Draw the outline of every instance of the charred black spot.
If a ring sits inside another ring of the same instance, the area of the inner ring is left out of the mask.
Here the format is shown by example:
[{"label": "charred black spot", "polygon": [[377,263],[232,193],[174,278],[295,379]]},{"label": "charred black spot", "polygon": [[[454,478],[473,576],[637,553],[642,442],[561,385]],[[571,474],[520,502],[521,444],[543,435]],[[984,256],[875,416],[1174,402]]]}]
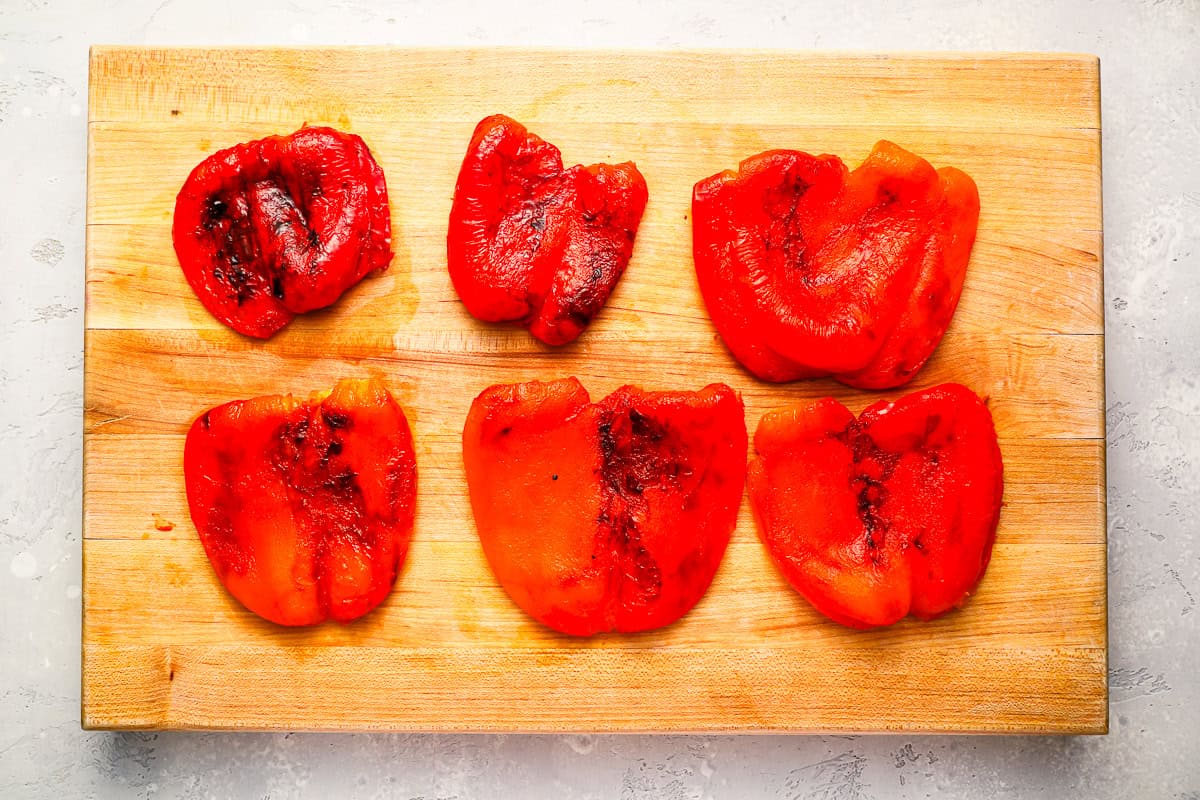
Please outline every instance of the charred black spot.
[{"label": "charred black spot", "polygon": [[857,489],[856,504],[858,514],[864,525],[867,547],[872,550],[880,547],[889,525],[880,512],[888,497],[885,482],[894,470],[898,460],[898,455],[879,450],[869,436],[861,432],[858,421],[853,421],[843,434],[850,438],[854,459],[859,472],[852,481],[852,488]]},{"label": "charred black spot", "polygon": [[274,466],[287,474],[302,460],[304,448],[308,440],[309,426],[309,418],[306,416],[296,420],[282,423],[276,432],[277,444],[271,455]]},{"label": "charred black spot", "polygon": [[856,493],[857,512],[864,526],[865,540],[873,562],[879,564],[884,557],[881,550],[892,525],[884,512],[889,499],[887,483],[900,463],[901,453],[880,448],[859,420],[852,420],[839,432],[832,437],[845,445],[852,453],[855,472],[851,482],[851,490]]},{"label": "charred black spot", "polygon": [[340,492],[345,492],[349,490],[354,486],[357,475],[352,469],[347,469],[337,474],[332,476],[323,482],[322,486],[333,491]]},{"label": "charred black spot", "polygon": [[227,216],[229,210],[228,205],[220,195],[214,194],[207,199],[203,208],[202,223],[206,230],[211,230],[219,225]]},{"label": "charred black spot", "polygon": [[616,453],[616,443],[612,434],[612,423],[608,421],[600,423],[598,428],[599,432],[599,441],[603,461],[606,468],[613,459]]},{"label": "charred black spot", "polygon": [[897,192],[886,185],[880,185],[877,196],[879,204],[884,206],[893,204],[897,201],[899,196]]},{"label": "charred black spot", "polygon": [[210,417],[209,412],[205,412],[202,417],[201,420],[202,427],[206,430],[210,430]]},{"label": "charred black spot", "polygon": [[499,431],[499,436],[506,436],[512,432],[512,426],[506,426]]},{"label": "charred black spot", "polygon": [[301,445],[306,441],[309,427],[309,419],[306,417],[293,424],[285,426],[289,433],[291,439],[297,446]]},{"label": "charred black spot", "polygon": [[691,467],[677,435],[663,422],[637,408],[608,409],[598,426],[599,442],[602,459],[601,474],[608,497],[598,522],[608,533],[608,547],[614,556],[622,603],[649,603],[660,597],[662,590],[662,572],[652,553],[644,546],[637,521],[648,515],[646,492],[657,487],[679,487],[681,478],[691,474]]},{"label": "charred black spot", "polygon": [[621,274],[623,256],[613,247],[605,245],[598,247],[588,254],[586,263],[579,266],[579,281],[573,281],[568,292],[561,297],[558,319],[569,322],[582,329],[586,327],[602,309],[612,287],[612,278]]},{"label": "charred black spot", "polygon": [[281,276],[276,276],[272,282],[272,293],[274,297],[281,300],[284,299],[284,290]]},{"label": "charred black spot", "polygon": [[231,260],[231,265],[232,269],[228,275],[229,283],[236,293],[237,304],[241,306],[255,294],[255,290],[252,284],[254,276],[248,271],[237,265]]},{"label": "charred black spot", "polygon": [[762,245],[765,252],[781,251],[784,263],[787,267],[804,273],[800,279],[807,284],[810,279],[807,273],[808,264],[805,243],[797,217],[800,201],[811,185],[798,174],[792,174],[768,196],[766,209],[772,221],[762,236]]},{"label": "charred black spot", "polygon": [[577,308],[571,308],[567,313],[568,319],[580,327],[585,327],[590,324],[593,315]]},{"label": "charred black spot", "polygon": [[332,457],[340,455],[343,449],[342,441],[334,439],[325,448],[320,458],[319,465],[321,469],[326,469]]},{"label": "charred black spot", "polygon": [[860,433],[858,423],[854,420],[839,437],[850,446],[855,462],[861,462],[873,454],[876,448],[869,437]]},{"label": "charred black spot", "polygon": [[878,530],[881,534],[886,527],[885,523],[879,515],[879,506],[886,497],[886,491],[882,484],[862,474],[858,479],[862,485],[857,498],[857,508],[866,530],[866,541],[868,548],[874,549],[879,545],[875,535]]},{"label": "charred black spot", "polygon": [[599,425],[600,443],[603,460],[602,474],[609,487],[615,492],[639,497],[648,487],[676,484],[681,476],[691,473],[690,465],[684,459],[678,440],[663,423],[633,407],[621,414],[614,414]]},{"label": "charred black spot", "polygon": [[[538,233],[544,232],[546,225],[546,216],[547,200],[540,200],[528,199],[520,206],[519,213],[522,221],[532,230]],[[531,243],[535,249],[540,241],[540,237],[535,241]]]},{"label": "charred black spot", "polygon": [[802,196],[810,189],[812,184],[797,174],[793,174],[790,184],[790,190],[797,199]]},{"label": "charred black spot", "polygon": [[323,409],[322,412],[322,418],[326,425],[333,429],[340,429],[349,427],[351,423],[349,416],[339,412],[333,412]]},{"label": "charred black spot", "polygon": [[[652,554],[642,543],[640,531],[627,508],[617,512],[615,523],[611,530],[611,543],[616,560],[616,569],[620,580],[620,594],[622,602],[650,603],[661,595],[663,583],[661,569]],[[619,506],[619,500],[614,503]]]},{"label": "charred black spot", "polygon": [[918,537],[912,540],[913,546],[919,551],[924,552],[924,546],[920,538]]},{"label": "charred black spot", "polygon": [[[653,602],[661,595],[662,585],[661,570],[653,556],[640,542],[640,533],[635,530],[627,538],[627,547],[623,561],[623,575],[626,579],[625,588],[633,590],[641,602]],[[632,522],[629,527],[633,528]]]},{"label": "charred black spot", "polygon": [[308,242],[311,249],[320,249],[320,239],[316,229],[308,229]]},{"label": "charred black spot", "polygon": [[217,260],[226,260],[228,264],[228,269],[218,265],[213,268],[212,274],[215,279],[229,287],[235,294],[236,301],[239,306],[254,295],[256,290],[253,284],[255,276],[241,265],[241,260],[235,255],[228,255],[224,249],[217,249],[216,254]]},{"label": "charred black spot", "polygon": [[551,475],[551,480],[553,481],[557,481],[559,477],[556,473]]},{"label": "charred black spot", "polygon": [[666,435],[665,428],[656,421],[632,407],[629,412],[632,433],[635,436],[648,438],[653,442],[661,441]]}]

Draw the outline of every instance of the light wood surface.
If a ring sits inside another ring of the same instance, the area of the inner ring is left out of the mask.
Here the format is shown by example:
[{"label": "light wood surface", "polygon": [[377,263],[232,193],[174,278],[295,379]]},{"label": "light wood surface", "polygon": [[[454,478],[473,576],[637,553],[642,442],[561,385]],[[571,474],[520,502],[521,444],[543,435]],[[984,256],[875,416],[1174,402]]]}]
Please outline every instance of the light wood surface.
[{"label": "light wood surface", "polygon": [[[83,722],[86,727],[358,729],[489,731],[845,731],[1102,732],[1107,726],[1103,347],[1098,63],[1091,56],[845,55],[744,52],[636,52],[94,48],[91,61],[88,182],[84,530]],[[581,640],[560,636],[529,620],[509,601],[486,567],[471,520],[460,456],[460,430],[472,398],[491,383],[577,375],[597,399],[623,383],[689,389],[724,380],[744,395],[750,433],[765,410],[830,393],[853,408],[947,380],[961,381],[990,399],[1006,464],[1005,504],[992,565],[968,607],[929,624],[906,620],[887,630],[859,633],[826,621],[791,590],[770,564],[745,502],[732,543],[709,593],[683,621],[656,632]],[[689,201],[693,182],[772,146],[836,153],[854,167],[882,137],[975,177],[983,210],[962,301],[943,344],[917,379],[904,390],[871,394],[823,381],[776,386],[755,382],[723,349],[700,300],[690,256]],[[416,438],[420,489],[413,547],[393,593],[381,608],[352,625],[289,631],[256,618],[225,593],[209,566],[188,516],[181,471],[183,435],[198,412],[229,399],[328,388],[341,376],[382,376],[406,409]],[[397,255],[390,271],[364,281],[330,310],[304,316],[266,343],[239,337],[206,313],[184,282],[169,239],[175,194],[190,169],[213,150],[308,122],[330,124],[362,135],[387,174]],[[568,164],[634,159],[648,180],[650,199],[628,271],[595,323],[571,347],[547,349],[518,329],[481,325],[464,313],[446,274],[444,235],[457,170],[475,122],[495,111],[508,113],[560,147]]]}]

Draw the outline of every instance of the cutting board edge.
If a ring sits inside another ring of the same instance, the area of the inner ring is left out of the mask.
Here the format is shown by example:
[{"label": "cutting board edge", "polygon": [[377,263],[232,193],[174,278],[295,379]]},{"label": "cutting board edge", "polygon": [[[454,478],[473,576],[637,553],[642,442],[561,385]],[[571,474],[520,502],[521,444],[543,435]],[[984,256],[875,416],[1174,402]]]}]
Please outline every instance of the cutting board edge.
[{"label": "cutting board edge", "polygon": [[687,47],[668,49],[653,46],[611,47],[592,47],[500,45],[425,45],[347,44],[218,45],[126,44],[108,42],[93,42],[89,47],[89,62],[123,52],[158,52],[167,50],[188,53],[200,53],[213,51],[246,53],[272,51],[298,52],[325,51],[359,52],[412,51],[429,53],[448,52],[478,52],[568,55],[582,53],[640,54],[657,56],[679,54],[754,55],[840,59],[884,59],[899,58],[929,60],[1002,60],[1016,58],[1034,61],[1074,61],[1093,64],[1098,68],[1101,62],[1100,55],[1086,51],[931,49],[927,50],[828,48],[796,49],[769,47]]},{"label": "cutting board edge", "polygon": [[1091,94],[1086,124],[1070,127],[1086,130],[1100,130],[1100,57],[1092,53],[1068,51],[1017,51],[925,50],[903,51],[837,49],[790,50],[782,48],[753,48],[749,47],[664,49],[651,47],[629,48],[591,48],[500,46],[461,46],[327,45],[311,44],[211,47],[202,46],[92,44],[89,49],[88,123],[107,120],[95,111],[103,105],[95,77],[101,65],[124,54],[137,55],[172,52],[182,55],[196,55],[216,50],[234,56],[264,53],[283,55],[298,55],[321,52],[355,54],[413,52],[424,55],[447,54],[482,56],[491,55],[560,58],[581,53],[597,56],[634,57],[652,55],[658,58],[683,60],[694,56],[710,56],[720,58],[776,58],[809,59],[815,62],[843,60],[876,61],[882,63],[897,61],[944,63],[967,60],[990,62],[1018,61],[1076,66],[1090,73]]},{"label": "cutting board edge", "polygon": [[[1106,645],[1038,649],[1038,654],[1065,654],[1078,661],[1082,659],[1104,688],[1086,704],[1065,704],[1052,711],[1026,709],[1024,714],[1040,717],[1035,721],[986,721],[992,707],[973,716],[959,714],[957,723],[946,717],[929,724],[894,717],[892,721],[873,725],[865,721],[876,718],[865,706],[840,715],[823,710],[820,703],[787,719],[787,713],[766,712],[775,719],[764,721],[762,711],[742,709],[740,724],[729,724],[736,709],[706,709],[681,720],[672,720],[664,711],[658,720],[641,721],[634,715],[617,716],[607,724],[595,722],[596,707],[586,711],[587,719],[560,709],[530,713],[528,700],[511,710],[522,720],[514,724],[493,709],[475,708],[457,720],[446,717],[431,723],[429,713],[390,710],[391,718],[379,723],[363,718],[364,707],[341,713],[328,710],[307,716],[280,714],[266,721],[237,722],[236,718],[204,706],[211,701],[219,707],[223,699],[201,691],[206,700],[197,703],[195,688],[202,688],[208,675],[200,675],[200,686],[174,693],[176,663],[184,672],[197,667],[188,665],[187,652],[202,653],[209,648],[138,646],[135,650],[163,657],[160,668],[171,675],[165,682],[153,676],[154,670],[145,671],[134,680],[143,682],[142,707],[123,712],[104,709],[113,703],[93,698],[85,681],[81,704],[81,726],[88,730],[188,730],[349,732],[360,731],[428,733],[641,734],[824,734],[837,733],[963,735],[1031,734],[1044,735],[1107,734],[1109,723]],[[1045,707],[1072,687],[1049,688],[1041,685],[1033,696]],[[438,710],[446,712],[454,701],[434,689],[429,696]],[[819,720],[824,715],[854,718],[852,724],[823,725]],[[521,654],[522,661],[557,652],[550,648]],[[417,648],[404,657],[419,664],[426,654]],[[370,658],[382,651],[395,655],[391,648],[371,647],[365,655]],[[685,706],[696,712],[703,700],[694,696]],[[283,700],[303,706],[303,699],[291,696]],[[430,650],[445,656],[454,649],[434,648]],[[976,699],[984,704],[989,698],[982,689]],[[220,670],[203,661],[201,671]],[[688,657],[686,653],[674,652],[672,658]]]}]

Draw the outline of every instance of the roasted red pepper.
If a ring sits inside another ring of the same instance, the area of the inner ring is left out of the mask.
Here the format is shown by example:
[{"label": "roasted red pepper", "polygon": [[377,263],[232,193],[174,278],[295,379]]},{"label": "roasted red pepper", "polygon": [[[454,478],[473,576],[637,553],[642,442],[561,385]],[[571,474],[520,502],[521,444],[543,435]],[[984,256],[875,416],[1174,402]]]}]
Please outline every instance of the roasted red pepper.
[{"label": "roasted red pepper", "polygon": [[456,291],[470,314],[485,322],[517,322],[546,344],[559,345],[573,341],[599,312],[630,261],[637,229],[647,200],[646,182],[633,163],[578,165],[564,169],[559,150],[508,117],[496,114],[478,123],[458,177],[448,228],[448,268]]},{"label": "roasted red pepper", "polygon": [[948,166],[935,171],[928,162],[887,141],[880,141],[863,164],[851,173],[837,156],[814,156],[790,150],[768,151],[743,161],[738,172],[724,172],[696,183],[693,196],[693,252],[700,287],[711,318],[729,350],[751,372],[764,380],[783,381],[831,375],[843,383],[868,389],[903,385],[923,366],[943,336],[959,300],[979,215],[978,192],[969,175]]},{"label": "roasted red pepper", "polygon": [[603,631],[640,631],[661,627],[678,619],[696,604],[712,581],[733,530],[744,484],[747,440],[742,402],[727,386],[716,384],[697,392],[648,392],[625,386],[594,405],[580,382],[572,378],[553,382],[492,386],[474,400],[463,433],[464,457],[472,507],[483,549],[499,582],[517,604],[535,619],[560,632],[584,636]]},{"label": "roasted red pepper", "polygon": [[890,402],[879,402],[866,409],[858,418],[832,398],[765,415],[755,433],[756,456],[749,467],[749,492],[761,537],[787,580],[823,614],[845,625],[860,628],[889,625],[909,614],[928,620],[965,603],[981,579],[988,564],[998,522],[1003,490],[1003,465],[992,418],[985,404],[971,390],[956,384],[945,384]]},{"label": "roasted red pepper", "polygon": [[360,137],[323,127],[307,127],[287,136],[273,136],[221,150],[203,161],[189,175],[177,199],[173,228],[174,246],[187,281],[208,310],[223,323],[248,336],[268,338],[299,314],[330,305],[371,271],[386,269],[391,259],[390,213],[384,175]]},{"label": "roasted red pepper", "polygon": [[190,428],[185,444],[184,473],[191,516],[215,571],[229,592],[252,612],[281,625],[313,625],[330,617],[344,623],[366,614],[387,596],[405,556],[412,530],[416,487],[416,471],[413,444],[405,414],[385,388],[375,380],[342,380],[327,397],[298,401],[289,396],[270,396],[228,403],[203,413]]}]

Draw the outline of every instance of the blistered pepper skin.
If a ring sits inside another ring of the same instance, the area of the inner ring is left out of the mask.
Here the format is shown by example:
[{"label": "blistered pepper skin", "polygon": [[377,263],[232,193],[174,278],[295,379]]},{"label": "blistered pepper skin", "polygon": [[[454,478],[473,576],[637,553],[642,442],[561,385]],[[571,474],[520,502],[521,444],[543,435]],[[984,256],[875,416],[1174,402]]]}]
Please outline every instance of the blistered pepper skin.
[{"label": "blistered pepper skin", "polygon": [[926,621],[965,604],[985,574],[995,538],[1003,495],[1003,463],[993,422],[984,401],[959,384],[943,384],[892,402],[882,401],[869,407],[857,418],[832,397],[764,415],[754,437],[756,455],[749,466],[748,487],[759,534],[782,574],[819,612],[849,627],[866,628],[891,625],[909,614]]},{"label": "blistered pepper skin", "polygon": [[726,385],[712,385],[698,392],[648,392],[625,386],[595,404],[575,378],[556,381],[492,386],[475,399],[463,430],[463,450],[472,508],[483,550],[501,586],[523,611],[554,630],[581,637],[607,631],[634,632],[659,628],[680,618],[700,600],[714,577],[734,527],[744,484],[747,440],[742,402]]},{"label": "blistered pepper skin", "polygon": [[497,115],[481,120],[474,133],[458,177],[448,226],[447,251],[449,274],[460,299],[471,315],[484,322],[512,322],[526,327],[534,337],[549,345],[563,345],[575,340],[600,311],[630,262],[637,230],[648,198],[646,182],[633,163],[564,167],[559,150],[508,117]]},{"label": "blistered pepper skin", "polygon": [[972,178],[955,168],[934,169],[928,162],[890,142],[880,141],[860,167],[850,172],[838,157],[787,150],[768,151],[742,161],[738,172],[723,172],[696,183],[693,194],[693,255],[701,292],[715,326],[732,355],[758,378],[775,382],[829,376],[854,387],[882,389],[909,382],[935,350],[951,320],[961,294],[979,215],[979,196]]},{"label": "blistered pepper skin", "polygon": [[283,626],[311,626],[330,618],[345,623],[368,613],[388,596],[406,554],[413,526],[416,490],[416,466],[411,433],[403,411],[383,386],[376,380],[342,380],[329,395],[300,401],[289,396],[269,396],[227,403],[200,414],[185,441],[184,472],[190,514],[215,573],[230,593],[250,611]]},{"label": "blistered pepper skin", "polygon": [[386,269],[392,258],[389,202],[383,172],[360,137],[324,127],[306,127],[288,136],[272,136],[220,150],[199,164],[187,178],[177,198],[172,233],[175,250],[187,282],[210,313],[225,324],[248,337],[269,338],[298,315],[333,304],[370,272]]}]

